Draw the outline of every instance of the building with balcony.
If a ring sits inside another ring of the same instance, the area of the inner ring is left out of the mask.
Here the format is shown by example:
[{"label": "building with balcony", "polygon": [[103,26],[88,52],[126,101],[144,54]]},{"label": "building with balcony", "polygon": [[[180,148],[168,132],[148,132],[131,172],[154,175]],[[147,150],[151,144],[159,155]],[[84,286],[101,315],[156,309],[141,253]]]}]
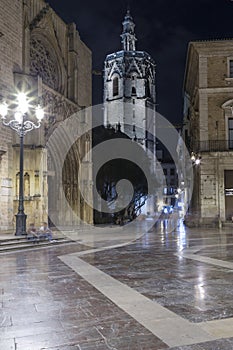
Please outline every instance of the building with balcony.
[{"label": "building with balcony", "polygon": [[184,83],[184,119],[183,136],[190,151],[190,156],[198,158],[201,162],[193,163],[194,179],[194,183],[192,199],[186,220],[187,224],[198,225],[221,224],[230,220],[233,214],[233,116],[232,112],[233,100],[233,40],[216,40],[210,41],[190,42],[188,47]]}]

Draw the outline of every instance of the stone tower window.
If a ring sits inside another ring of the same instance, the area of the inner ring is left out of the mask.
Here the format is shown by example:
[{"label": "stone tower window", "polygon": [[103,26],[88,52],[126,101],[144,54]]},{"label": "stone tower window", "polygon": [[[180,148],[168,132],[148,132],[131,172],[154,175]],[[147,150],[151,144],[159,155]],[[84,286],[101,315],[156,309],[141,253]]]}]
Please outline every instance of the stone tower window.
[{"label": "stone tower window", "polygon": [[132,87],[132,95],[136,95],[136,88],[134,87]]},{"label": "stone tower window", "polygon": [[119,93],[119,81],[118,77],[114,77],[113,82],[113,96],[117,96]]}]

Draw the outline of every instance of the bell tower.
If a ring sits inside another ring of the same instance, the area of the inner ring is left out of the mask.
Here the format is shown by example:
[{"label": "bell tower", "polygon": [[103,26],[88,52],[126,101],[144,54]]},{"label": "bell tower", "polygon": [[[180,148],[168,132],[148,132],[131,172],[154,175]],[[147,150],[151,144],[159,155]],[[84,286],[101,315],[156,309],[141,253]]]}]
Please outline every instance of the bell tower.
[{"label": "bell tower", "polygon": [[130,16],[130,11],[128,10],[124,20],[122,24],[123,26],[123,31],[121,35],[123,47],[124,52],[125,51],[135,51],[136,49],[135,43],[137,39],[136,39],[134,31],[135,25],[133,21],[131,14]]},{"label": "bell tower", "polygon": [[[122,50],[107,55],[104,64],[104,125],[119,128],[129,137],[133,139],[148,148],[155,153],[155,144],[154,140],[155,130],[155,104],[156,100],[155,93],[155,63],[151,56],[146,52],[136,50],[136,44],[135,25],[129,10],[128,10],[122,23],[123,29],[121,36]],[[150,131],[148,137],[148,128]]]}]

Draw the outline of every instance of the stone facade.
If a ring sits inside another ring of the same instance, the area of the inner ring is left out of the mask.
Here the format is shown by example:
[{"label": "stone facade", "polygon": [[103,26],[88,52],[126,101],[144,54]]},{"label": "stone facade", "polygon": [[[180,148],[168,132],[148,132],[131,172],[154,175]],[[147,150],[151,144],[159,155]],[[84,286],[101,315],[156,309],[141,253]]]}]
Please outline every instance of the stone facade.
[{"label": "stone facade", "polygon": [[[46,111],[42,127],[29,133],[25,136],[24,163],[24,178],[25,212],[28,216],[27,223],[34,222],[38,226],[43,220],[47,221],[51,212],[57,212],[63,225],[75,224],[71,217],[64,219],[66,213],[59,214],[59,204],[52,201],[53,191],[69,193],[77,183],[77,173],[82,159],[91,146],[91,133],[82,136],[74,145],[74,152],[78,153],[80,158],[68,156],[64,163],[64,181],[61,188],[56,183],[53,170],[48,160],[46,144],[55,129],[68,117],[86,107],[91,106],[92,76],[92,65],[91,52],[81,40],[75,24],[66,24],[44,0],[0,0],[2,10],[0,16],[0,91],[1,99],[11,103],[15,93],[23,87],[27,86],[36,103],[41,102]],[[17,211],[18,197],[19,148],[19,139],[16,133],[0,123],[0,230],[12,232]],[[75,196],[69,203],[78,217],[92,223],[92,210],[83,200],[78,190]],[[88,163],[88,181],[87,188],[91,197],[91,161]],[[76,171],[74,176],[72,169]],[[79,113],[76,118],[80,118]]]},{"label": "stone facade", "polygon": [[194,155],[200,157],[201,161],[200,165],[194,165],[194,189],[189,214],[186,221],[195,225],[202,224],[218,224],[230,220],[233,213],[233,193],[231,190],[231,172],[233,169],[233,150],[231,126],[233,118],[231,108],[233,104],[233,78],[231,69],[232,61],[233,40],[219,40],[216,41],[190,42],[188,50],[184,86],[184,125],[183,135],[187,143]]}]

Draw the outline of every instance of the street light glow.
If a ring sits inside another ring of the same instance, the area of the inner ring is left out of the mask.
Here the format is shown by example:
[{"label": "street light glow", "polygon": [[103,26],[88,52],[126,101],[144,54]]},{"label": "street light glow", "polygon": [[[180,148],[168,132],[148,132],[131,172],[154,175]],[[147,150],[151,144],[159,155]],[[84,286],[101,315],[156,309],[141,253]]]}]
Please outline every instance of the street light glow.
[{"label": "street light glow", "polygon": [[27,98],[25,93],[19,93],[17,99],[18,99],[18,103],[19,111],[23,114],[25,114],[28,110],[29,105],[28,104]]},{"label": "street light glow", "polygon": [[15,120],[20,124],[22,124],[23,120],[23,116],[21,112],[16,112],[14,116]]},{"label": "street light glow", "polygon": [[39,104],[36,108],[36,116],[39,121],[41,121],[44,117],[44,111]]}]

